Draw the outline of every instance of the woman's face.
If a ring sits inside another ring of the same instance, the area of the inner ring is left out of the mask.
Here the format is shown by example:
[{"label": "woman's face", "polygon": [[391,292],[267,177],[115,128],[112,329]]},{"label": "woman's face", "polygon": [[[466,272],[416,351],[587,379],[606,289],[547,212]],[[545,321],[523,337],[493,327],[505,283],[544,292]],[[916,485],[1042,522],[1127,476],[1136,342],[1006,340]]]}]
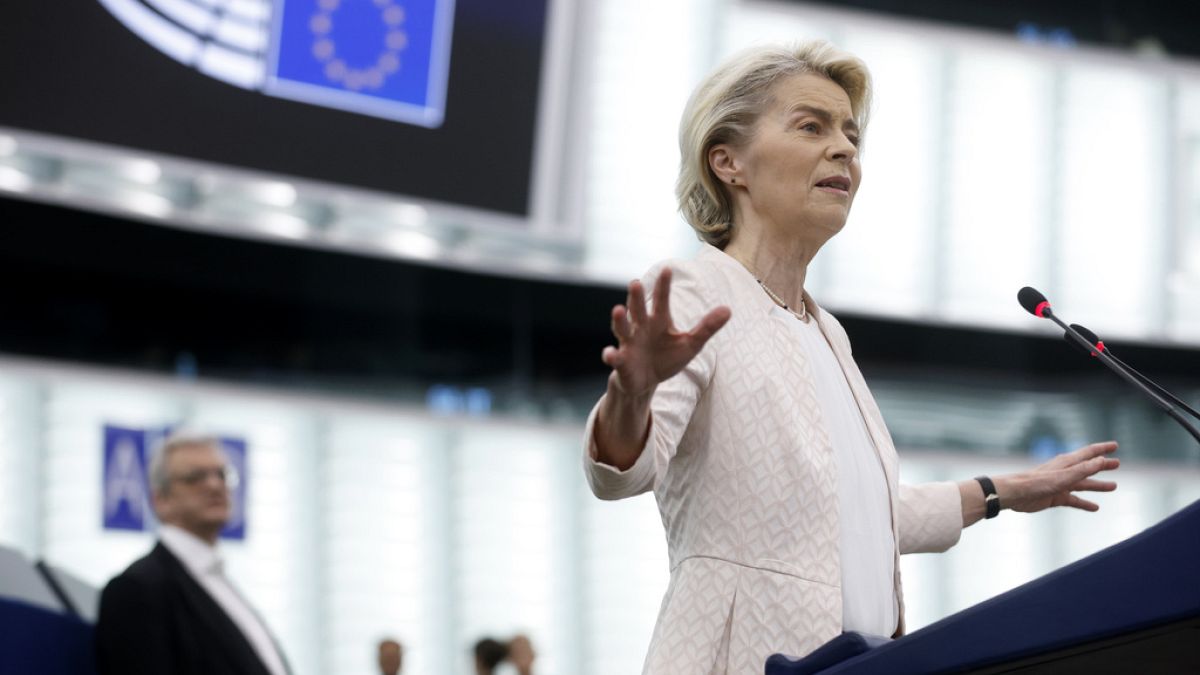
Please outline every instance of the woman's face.
[{"label": "woman's face", "polygon": [[741,148],[729,148],[736,186],[744,191],[743,198],[737,201],[743,219],[753,218],[773,226],[817,236],[823,242],[843,228],[861,179],[861,168],[857,153],[859,131],[848,96],[839,85],[820,75],[804,74],[786,78],[774,85],[771,100],[757,122],[753,138]]}]

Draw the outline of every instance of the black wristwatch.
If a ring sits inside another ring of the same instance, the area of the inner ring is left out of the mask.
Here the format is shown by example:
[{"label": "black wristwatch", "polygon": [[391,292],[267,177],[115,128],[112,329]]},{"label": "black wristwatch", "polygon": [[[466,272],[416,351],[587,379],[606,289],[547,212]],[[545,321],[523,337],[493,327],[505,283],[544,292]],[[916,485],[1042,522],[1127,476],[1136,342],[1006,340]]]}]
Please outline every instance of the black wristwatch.
[{"label": "black wristwatch", "polygon": [[988,476],[980,476],[975,478],[982,488],[985,500],[986,511],[985,515],[985,519],[990,519],[997,516],[1001,507],[999,498],[993,481]]}]

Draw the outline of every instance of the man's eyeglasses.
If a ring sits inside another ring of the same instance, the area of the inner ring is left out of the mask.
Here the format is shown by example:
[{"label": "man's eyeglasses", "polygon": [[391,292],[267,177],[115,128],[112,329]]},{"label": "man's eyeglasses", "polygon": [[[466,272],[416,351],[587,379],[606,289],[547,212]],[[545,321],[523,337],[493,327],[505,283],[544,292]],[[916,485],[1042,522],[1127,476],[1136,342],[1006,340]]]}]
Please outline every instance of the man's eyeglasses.
[{"label": "man's eyeglasses", "polygon": [[236,487],[238,480],[238,474],[231,465],[218,468],[202,468],[196,469],[172,476],[172,480],[178,481],[190,486],[195,486],[204,483],[210,476],[215,478],[222,484],[232,489]]}]

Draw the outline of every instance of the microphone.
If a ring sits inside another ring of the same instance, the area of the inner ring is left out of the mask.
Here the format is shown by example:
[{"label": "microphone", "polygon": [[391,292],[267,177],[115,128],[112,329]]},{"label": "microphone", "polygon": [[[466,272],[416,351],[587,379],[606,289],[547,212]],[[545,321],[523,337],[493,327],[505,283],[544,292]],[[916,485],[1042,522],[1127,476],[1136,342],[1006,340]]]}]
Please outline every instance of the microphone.
[{"label": "microphone", "polygon": [[[1069,325],[1095,347],[1088,351],[1088,355],[1095,357],[1097,351],[1107,351],[1108,355],[1117,363],[1131,372],[1134,370],[1118,358],[1114,353],[1107,349],[1103,342],[1094,332],[1079,324],[1073,323]],[[1066,339],[1065,333],[1063,338]]]},{"label": "microphone", "polygon": [[1040,318],[1046,318],[1052,315],[1050,311],[1050,304],[1044,295],[1032,287],[1027,286],[1020,289],[1018,293],[1018,301],[1024,309],[1030,313]]},{"label": "microphone", "polygon": [[[1118,365],[1143,383],[1151,388],[1158,394],[1184,410],[1195,418],[1200,419],[1200,414],[1185,402],[1181,400],[1145,376],[1114,354],[1094,332],[1081,325],[1072,323],[1070,327],[1095,346],[1088,352],[1090,356],[1096,357],[1098,352],[1105,352]],[[1066,333],[1063,339],[1067,339]]]},{"label": "microphone", "polygon": [[[1100,360],[1130,381],[1135,387],[1140,385],[1134,379],[1118,367],[1112,364],[1108,355],[1101,356],[1096,351],[1096,346],[1058,318],[1053,312],[1050,303],[1042,293],[1031,287],[1026,286],[1020,289],[1017,297],[1018,301],[1025,310],[1037,317],[1050,319],[1064,330],[1064,338],[1078,347],[1096,355]],[[1152,392],[1148,392],[1161,407],[1168,404]]]},{"label": "microphone", "polygon": [[1027,286],[1018,291],[1018,301],[1025,310],[1038,317],[1050,319],[1064,330],[1064,338],[1097,358],[1107,367],[1147,397],[1158,407],[1187,430],[1196,440],[1200,443],[1200,432],[1184,418],[1174,405],[1137,378],[1116,362],[1106,349],[1102,349],[1095,343],[1090,341],[1073,327],[1066,324],[1055,315],[1049,302],[1044,295],[1035,289]]}]

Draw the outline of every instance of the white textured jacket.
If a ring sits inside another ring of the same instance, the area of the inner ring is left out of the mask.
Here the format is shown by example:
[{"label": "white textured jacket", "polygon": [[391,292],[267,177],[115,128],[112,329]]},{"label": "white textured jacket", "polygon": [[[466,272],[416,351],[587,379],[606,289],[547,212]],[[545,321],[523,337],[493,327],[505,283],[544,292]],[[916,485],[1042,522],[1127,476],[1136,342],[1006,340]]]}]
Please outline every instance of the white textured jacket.
[{"label": "white textured jacket", "polygon": [[[645,664],[644,674],[762,674],[767,656],[779,652],[799,657],[841,633],[842,606],[836,463],[805,355],[792,326],[772,310],[773,303],[742,264],[715,248],[707,245],[694,260],[661,262],[646,274],[647,296],[663,265],[672,267],[671,313],[677,329],[689,331],[706,312],[724,303],[733,310],[730,321],[683,371],[660,385],[653,396],[651,430],[639,459],[625,472],[595,461],[594,408],[585,432],[585,474],[594,493],[602,499],[620,499],[653,489],[667,535],[671,573]],[[897,543],[894,588],[903,632],[903,604],[898,557],[901,553],[942,551],[957,543],[962,528],[960,496],[954,482],[899,486],[897,455],[884,421],[852,357],[848,338],[838,322],[806,296],[807,306],[830,344],[854,394],[883,467],[890,495],[893,533]]]}]

